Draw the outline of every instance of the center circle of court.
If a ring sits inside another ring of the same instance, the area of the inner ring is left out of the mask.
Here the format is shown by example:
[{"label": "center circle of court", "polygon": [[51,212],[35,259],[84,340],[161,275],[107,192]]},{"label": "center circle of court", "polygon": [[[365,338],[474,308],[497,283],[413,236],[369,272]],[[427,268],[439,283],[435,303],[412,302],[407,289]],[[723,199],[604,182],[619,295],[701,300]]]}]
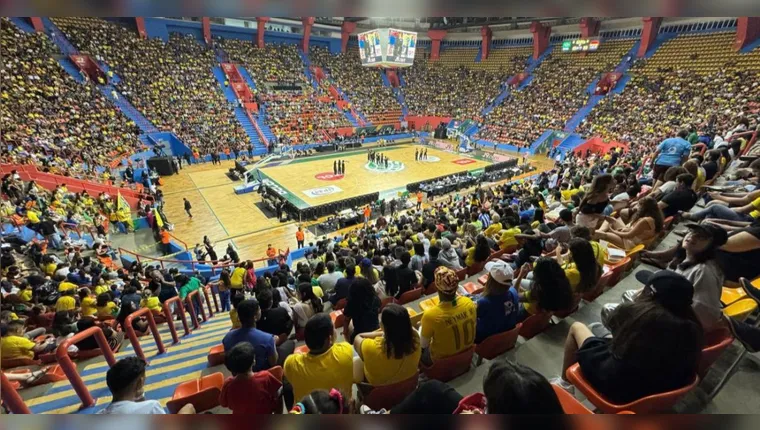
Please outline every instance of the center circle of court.
[{"label": "center circle of court", "polygon": [[426,158],[418,161],[420,161],[424,163],[436,163],[441,161],[441,159],[439,157],[435,156],[429,156]]},{"label": "center circle of court", "polygon": [[405,164],[399,161],[390,161],[387,168],[385,167],[381,167],[377,164],[370,161],[365,164],[364,168],[372,172],[384,173],[399,172],[405,169]]},{"label": "center circle of court", "polygon": [[316,179],[324,181],[334,181],[338,180],[343,179],[344,175],[340,174],[335,174],[331,172],[321,172],[323,173],[318,173],[315,177]]}]

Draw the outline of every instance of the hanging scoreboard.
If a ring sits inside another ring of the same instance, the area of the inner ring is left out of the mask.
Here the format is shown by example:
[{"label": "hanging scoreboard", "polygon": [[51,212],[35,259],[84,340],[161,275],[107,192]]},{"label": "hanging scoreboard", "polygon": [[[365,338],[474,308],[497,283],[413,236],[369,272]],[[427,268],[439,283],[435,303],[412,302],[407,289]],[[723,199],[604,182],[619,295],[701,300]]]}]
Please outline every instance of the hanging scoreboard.
[{"label": "hanging scoreboard", "polygon": [[360,58],[362,65],[374,67],[407,67],[413,64],[416,51],[417,39],[417,33],[401,30],[388,28],[386,29],[376,29],[358,34],[359,52]]},{"label": "hanging scoreboard", "polygon": [[599,49],[600,41],[597,37],[593,39],[585,39],[567,40],[563,41],[562,46],[562,52],[593,52]]}]

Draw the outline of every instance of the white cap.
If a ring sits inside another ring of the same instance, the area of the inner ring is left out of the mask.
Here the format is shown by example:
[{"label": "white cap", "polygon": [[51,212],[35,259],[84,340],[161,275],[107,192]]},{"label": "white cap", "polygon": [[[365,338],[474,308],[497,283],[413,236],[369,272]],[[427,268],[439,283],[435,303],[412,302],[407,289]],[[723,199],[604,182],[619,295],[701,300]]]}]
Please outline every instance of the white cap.
[{"label": "white cap", "polygon": [[486,263],[485,268],[493,279],[497,282],[501,284],[509,284],[513,279],[513,270],[510,264],[501,260],[495,260],[490,262]]}]

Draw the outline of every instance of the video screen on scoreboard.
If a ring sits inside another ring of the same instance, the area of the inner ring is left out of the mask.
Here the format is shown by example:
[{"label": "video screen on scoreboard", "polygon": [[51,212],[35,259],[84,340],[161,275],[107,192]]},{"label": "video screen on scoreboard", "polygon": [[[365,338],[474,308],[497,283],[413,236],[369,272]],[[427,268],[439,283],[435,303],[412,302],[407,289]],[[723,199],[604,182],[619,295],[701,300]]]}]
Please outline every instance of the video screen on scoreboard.
[{"label": "video screen on scoreboard", "polygon": [[597,51],[600,45],[600,41],[597,37],[593,39],[583,39],[567,40],[563,41],[562,46],[562,52],[592,52]]},{"label": "video screen on scoreboard", "polygon": [[408,64],[413,64],[415,55],[417,40],[417,33],[394,29],[389,29],[388,42],[385,61],[390,62]]},{"label": "video screen on scoreboard", "polygon": [[370,65],[376,63],[383,62],[380,34],[376,29],[358,34],[359,51],[361,63]]}]

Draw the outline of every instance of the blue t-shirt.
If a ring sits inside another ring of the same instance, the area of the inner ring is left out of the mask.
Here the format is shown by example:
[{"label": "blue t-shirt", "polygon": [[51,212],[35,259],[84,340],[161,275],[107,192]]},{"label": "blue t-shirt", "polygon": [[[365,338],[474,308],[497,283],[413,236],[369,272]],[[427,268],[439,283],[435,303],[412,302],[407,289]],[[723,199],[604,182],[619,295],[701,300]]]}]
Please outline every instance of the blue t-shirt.
[{"label": "blue t-shirt", "polygon": [[228,351],[237,344],[243,342],[249,342],[254,348],[255,358],[254,371],[258,371],[265,370],[270,368],[269,359],[275,352],[275,340],[274,336],[270,334],[257,329],[242,328],[229,331],[225,336],[222,343],[225,351]]},{"label": "blue t-shirt", "polygon": [[679,137],[665,139],[658,147],[660,153],[655,164],[665,166],[678,166],[681,164],[681,160],[689,154],[692,145],[686,140]]},{"label": "blue t-shirt", "polygon": [[504,294],[496,296],[482,296],[477,302],[477,321],[475,342],[478,343],[492,335],[505,332],[512,329],[516,326],[518,317],[519,303],[518,294],[513,286]]}]

